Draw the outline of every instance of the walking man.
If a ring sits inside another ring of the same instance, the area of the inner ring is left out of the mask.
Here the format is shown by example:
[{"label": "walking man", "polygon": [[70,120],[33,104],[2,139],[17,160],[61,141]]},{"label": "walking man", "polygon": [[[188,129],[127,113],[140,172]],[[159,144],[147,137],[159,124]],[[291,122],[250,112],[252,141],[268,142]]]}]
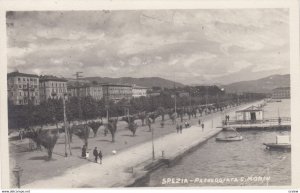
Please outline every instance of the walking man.
[{"label": "walking man", "polygon": [[95,147],[93,151],[93,154],[95,158],[95,162],[97,163],[98,158],[98,154],[97,147]]},{"label": "walking man", "polygon": [[176,126],[177,133],[179,133],[180,128],[178,124]]},{"label": "walking man", "polygon": [[204,130],[204,123],[201,124],[202,129],[202,133]]},{"label": "walking man", "polygon": [[82,157],[85,158],[86,158],[86,147],[87,146],[83,145],[82,150]]},{"label": "walking man", "polygon": [[182,133],[182,129],[183,129],[182,125],[179,126],[180,133]]},{"label": "walking man", "polygon": [[102,164],[102,158],[103,156],[101,150],[99,150],[98,157],[99,155],[100,164]]}]

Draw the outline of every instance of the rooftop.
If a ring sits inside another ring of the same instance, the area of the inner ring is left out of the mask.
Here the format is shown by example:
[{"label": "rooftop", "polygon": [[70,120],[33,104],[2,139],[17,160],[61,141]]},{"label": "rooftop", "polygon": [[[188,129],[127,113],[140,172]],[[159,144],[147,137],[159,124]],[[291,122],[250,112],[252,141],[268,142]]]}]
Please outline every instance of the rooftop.
[{"label": "rooftop", "polygon": [[37,77],[39,76],[34,74],[20,73],[19,71],[15,71],[10,73],[9,74],[8,72],[7,77]]},{"label": "rooftop", "polygon": [[280,90],[290,90],[290,87],[280,87],[273,89],[273,91]]},{"label": "rooftop", "polygon": [[55,81],[66,82],[68,81],[64,78],[60,78],[52,75],[44,75],[40,76],[40,82],[49,81]]},{"label": "rooftop", "polygon": [[258,111],[262,111],[262,108],[255,106],[253,106],[253,105],[245,109],[237,111],[235,112],[251,112]]}]

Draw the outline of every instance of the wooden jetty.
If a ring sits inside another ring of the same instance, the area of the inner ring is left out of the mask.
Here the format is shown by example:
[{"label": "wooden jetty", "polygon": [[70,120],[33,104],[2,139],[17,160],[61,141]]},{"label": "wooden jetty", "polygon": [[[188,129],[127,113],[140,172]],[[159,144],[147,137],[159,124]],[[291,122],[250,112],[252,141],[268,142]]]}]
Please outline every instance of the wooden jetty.
[{"label": "wooden jetty", "polygon": [[290,130],[291,128],[291,121],[289,117],[281,117],[280,119],[278,118],[274,118],[266,119],[258,121],[231,121],[223,122],[223,125],[220,127],[224,130],[228,130],[232,128],[233,128],[239,131],[246,130]]}]

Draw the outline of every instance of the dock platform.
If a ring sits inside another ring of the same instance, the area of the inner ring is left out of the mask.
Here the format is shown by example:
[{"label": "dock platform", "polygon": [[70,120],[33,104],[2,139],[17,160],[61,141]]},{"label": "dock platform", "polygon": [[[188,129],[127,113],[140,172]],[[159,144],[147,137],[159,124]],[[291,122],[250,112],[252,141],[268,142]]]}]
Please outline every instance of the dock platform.
[{"label": "dock platform", "polygon": [[229,128],[233,128],[237,130],[237,131],[248,130],[290,130],[291,128],[291,124],[283,124],[279,125],[261,124],[238,124],[234,125],[228,125],[222,126],[223,130],[228,130]]}]

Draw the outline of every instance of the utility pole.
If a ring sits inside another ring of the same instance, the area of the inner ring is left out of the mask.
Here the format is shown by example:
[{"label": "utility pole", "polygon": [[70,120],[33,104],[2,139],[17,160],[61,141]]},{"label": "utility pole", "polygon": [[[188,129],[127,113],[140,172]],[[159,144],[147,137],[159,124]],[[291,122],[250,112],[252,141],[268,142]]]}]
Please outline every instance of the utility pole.
[{"label": "utility pole", "polygon": [[174,106],[175,110],[175,114],[177,114],[177,110],[176,97],[176,89],[175,80],[174,83],[174,96],[175,108]]},{"label": "utility pole", "polygon": [[82,118],[82,111],[81,106],[80,95],[79,82],[79,78],[84,77],[79,74],[84,73],[82,72],[76,72],[74,76],[76,77],[76,86],[78,101],[78,109],[79,113],[78,111],[79,120],[83,119]]},{"label": "utility pole", "polygon": [[68,156],[67,151],[67,143],[69,143],[68,136],[67,138],[68,134],[67,125],[66,110],[65,99],[65,95],[63,95],[63,108],[64,122],[65,138],[65,157],[66,157]]}]

